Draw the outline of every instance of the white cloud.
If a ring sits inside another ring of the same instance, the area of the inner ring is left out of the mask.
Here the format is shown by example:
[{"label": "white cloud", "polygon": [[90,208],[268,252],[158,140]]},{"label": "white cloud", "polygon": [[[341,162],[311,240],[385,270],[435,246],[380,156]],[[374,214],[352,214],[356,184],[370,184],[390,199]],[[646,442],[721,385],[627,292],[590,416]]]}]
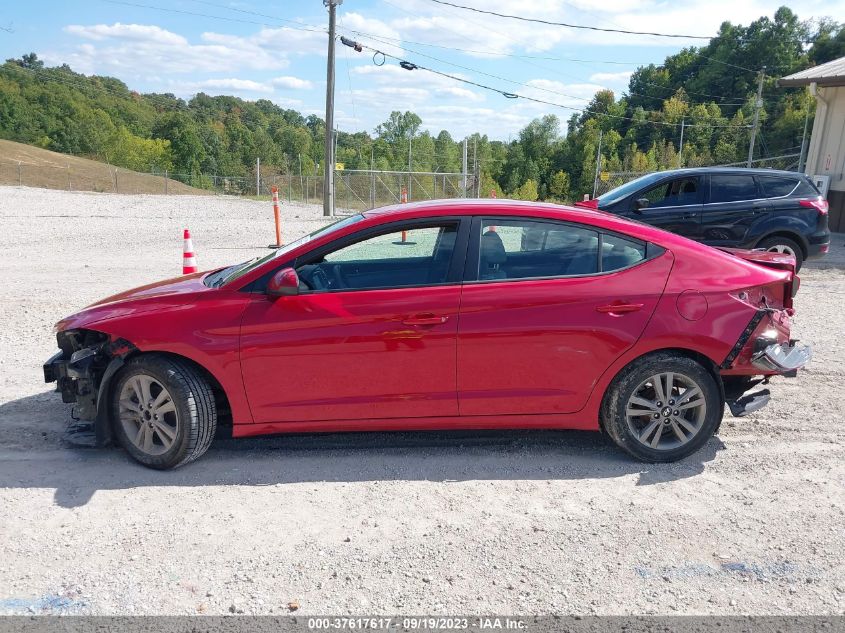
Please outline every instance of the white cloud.
[{"label": "white cloud", "polygon": [[296,90],[309,90],[313,88],[313,84],[311,81],[292,76],[280,76],[271,80],[272,85],[277,87]]},{"label": "white cloud", "polygon": [[589,78],[591,82],[602,83],[627,83],[635,71],[623,71],[614,73],[604,72],[594,73]]},{"label": "white cloud", "polygon": [[201,91],[206,92],[212,92],[216,94],[237,93],[272,93],[273,89],[271,85],[251,80],[232,78],[224,78],[220,79],[209,79],[196,82],[180,83],[184,91],[197,92]]},{"label": "white cloud", "polygon": [[80,45],[70,54],[45,53],[46,60],[60,59],[80,71],[90,73],[113,73],[125,78],[133,77],[142,72],[153,72],[161,74],[182,74],[202,72],[227,72],[249,70],[274,70],[287,67],[289,62],[285,55],[265,48],[259,41],[261,32],[251,39],[205,32],[201,37],[202,43],[191,43],[185,37],[153,25],[115,23],[111,25],[100,24],[88,26],[72,25],[65,27],[65,32],[97,43]]},{"label": "white cloud", "polygon": [[88,26],[78,25],[70,25],[65,28],[66,32],[88,39],[99,41],[105,40],[110,38],[155,43],[177,46],[187,45],[187,41],[184,37],[166,30],[154,25],[124,24],[118,22],[112,25],[101,24]]},{"label": "white cloud", "polygon": [[[386,65],[378,66],[371,65],[354,67],[351,71],[354,75],[370,78],[376,85],[381,86],[381,94],[390,94],[390,91],[400,88],[413,90],[424,100],[454,98],[476,102],[484,101],[484,95],[471,89],[466,85],[461,85],[458,81],[422,70],[406,70],[397,65]],[[455,77],[464,77],[455,73]]]},{"label": "white cloud", "polygon": [[567,84],[557,81],[545,79],[533,79],[526,82],[527,88],[520,91],[520,94],[552,103],[580,109],[586,106],[596,92],[604,88],[600,85],[588,83],[580,84]]}]

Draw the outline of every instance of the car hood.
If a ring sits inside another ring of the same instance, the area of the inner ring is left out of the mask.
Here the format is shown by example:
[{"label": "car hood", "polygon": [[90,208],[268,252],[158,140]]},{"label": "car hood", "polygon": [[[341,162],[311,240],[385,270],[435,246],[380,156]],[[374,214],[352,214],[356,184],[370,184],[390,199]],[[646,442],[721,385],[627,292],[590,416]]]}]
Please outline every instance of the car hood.
[{"label": "car hood", "polygon": [[134,288],[102,299],[63,319],[56,324],[56,330],[60,331],[79,328],[90,328],[98,323],[112,319],[170,307],[189,304],[191,296],[213,290],[203,284],[202,279],[208,273],[202,272],[161,281]]}]

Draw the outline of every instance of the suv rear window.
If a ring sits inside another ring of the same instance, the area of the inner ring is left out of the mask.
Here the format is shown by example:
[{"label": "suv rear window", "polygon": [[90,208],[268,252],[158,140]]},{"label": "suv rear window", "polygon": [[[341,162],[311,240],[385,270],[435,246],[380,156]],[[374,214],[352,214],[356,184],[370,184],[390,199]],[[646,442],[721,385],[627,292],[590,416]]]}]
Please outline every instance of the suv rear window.
[{"label": "suv rear window", "polygon": [[710,198],[709,203],[720,203],[741,201],[757,199],[759,196],[753,175],[737,174],[717,174],[711,176]]},{"label": "suv rear window", "polygon": [[782,197],[791,194],[798,184],[798,178],[761,176],[759,180],[764,196],[770,198]]},{"label": "suv rear window", "polygon": [[794,193],[796,196],[809,197],[816,197],[821,195],[820,192],[810,180],[806,178],[802,178],[799,183],[798,187]]}]

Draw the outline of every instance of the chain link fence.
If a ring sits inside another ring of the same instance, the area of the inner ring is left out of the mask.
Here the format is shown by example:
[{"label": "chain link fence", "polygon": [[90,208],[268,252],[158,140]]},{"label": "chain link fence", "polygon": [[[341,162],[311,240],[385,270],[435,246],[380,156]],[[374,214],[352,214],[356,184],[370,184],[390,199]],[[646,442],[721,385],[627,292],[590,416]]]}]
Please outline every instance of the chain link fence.
[{"label": "chain link fence", "polygon": [[[135,194],[215,194],[245,196],[270,196],[274,185],[278,188],[280,200],[320,204],[323,200],[324,182],[322,174],[303,175],[286,173],[262,166],[257,179],[255,173],[245,176],[227,176],[215,174],[183,174],[153,169],[146,174],[92,161],[70,161],[65,165],[4,160],[0,158],[0,185],[14,185],[66,190]],[[451,173],[350,170],[335,171],[335,206],[350,210],[364,210],[401,202],[404,198],[408,201],[471,197],[477,195],[478,179],[471,174]]]},{"label": "chain link fence", "polygon": [[[653,172],[623,171],[618,172],[600,171],[596,182],[595,197],[598,197],[609,191],[630,181]],[[752,160],[751,168],[764,168],[791,171],[798,171],[800,155],[799,153]],[[711,167],[747,167],[747,161],[717,165]]]}]

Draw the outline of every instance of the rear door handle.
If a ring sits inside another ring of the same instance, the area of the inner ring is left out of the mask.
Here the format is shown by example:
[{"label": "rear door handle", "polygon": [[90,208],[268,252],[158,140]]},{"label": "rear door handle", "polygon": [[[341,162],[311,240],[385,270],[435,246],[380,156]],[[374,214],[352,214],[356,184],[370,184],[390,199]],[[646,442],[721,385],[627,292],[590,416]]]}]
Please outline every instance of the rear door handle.
[{"label": "rear door handle", "polygon": [[450,317],[441,315],[435,315],[431,313],[422,313],[403,319],[402,323],[406,325],[418,325],[422,326],[429,325],[437,325],[445,323]]},{"label": "rear door handle", "polygon": [[643,304],[624,303],[621,302],[617,303],[596,307],[596,311],[601,313],[618,314],[634,312],[639,311],[643,308]]}]

